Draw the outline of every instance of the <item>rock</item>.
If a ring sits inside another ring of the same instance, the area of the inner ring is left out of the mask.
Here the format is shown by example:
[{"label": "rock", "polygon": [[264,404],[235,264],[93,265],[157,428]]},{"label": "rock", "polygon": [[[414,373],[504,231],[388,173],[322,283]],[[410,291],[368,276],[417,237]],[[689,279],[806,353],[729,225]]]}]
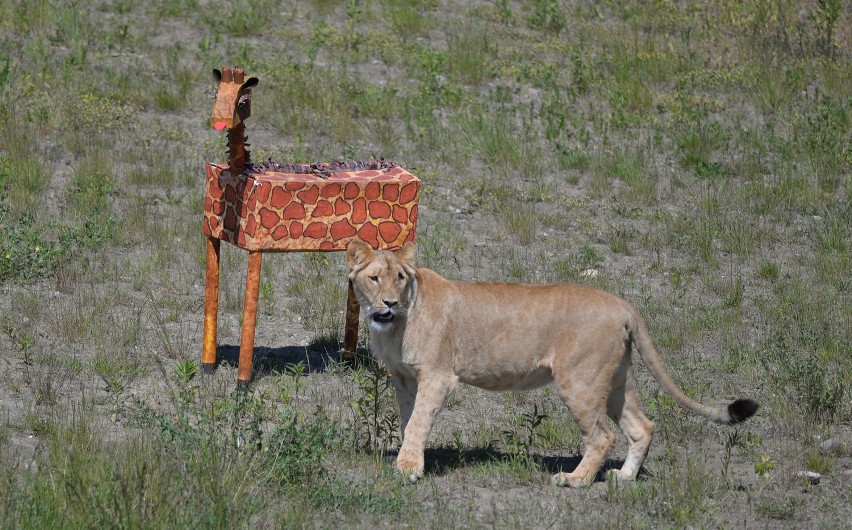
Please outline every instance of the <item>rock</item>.
[{"label": "rock", "polygon": [[810,471],[801,471],[796,474],[798,478],[806,480],[809,484],[816,485],[820,483],[821,475],[818,473]]},{"label": "rock", "polygon": [[586,269],[579,274],[584,277],[594,278],[598,276],[599,275],[599,271],[595,269]]},{"label": "rock", "polygon": [[829,438],[819,444],[818,449],[819,453],[824,455],[833,454],[838,454],[843,452],[845,447],[843,443],[839,439],[835,438]]}]

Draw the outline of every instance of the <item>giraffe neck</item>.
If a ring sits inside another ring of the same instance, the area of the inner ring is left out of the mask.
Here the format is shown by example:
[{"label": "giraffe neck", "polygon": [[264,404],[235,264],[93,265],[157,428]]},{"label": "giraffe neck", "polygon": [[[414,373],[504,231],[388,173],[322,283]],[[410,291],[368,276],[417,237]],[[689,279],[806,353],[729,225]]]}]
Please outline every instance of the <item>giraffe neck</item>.
[{"label": "giraffe neck", "polygon": [[238,175],[244,172],[248,163],[250,162],[250,155],[246,148],[249,144],[246,143],[245,130],[245,124],[241,121],[239,124],[229,130],[227,135],[229,152],[229,162],[232,174]]}]

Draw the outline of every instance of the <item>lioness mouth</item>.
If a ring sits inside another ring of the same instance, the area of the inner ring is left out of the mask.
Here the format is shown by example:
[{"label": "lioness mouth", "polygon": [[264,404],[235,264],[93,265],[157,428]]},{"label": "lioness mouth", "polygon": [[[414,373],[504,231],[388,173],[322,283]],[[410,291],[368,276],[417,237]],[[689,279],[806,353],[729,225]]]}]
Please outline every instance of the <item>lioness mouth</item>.
[{"label": "lioness mouth", "polygon": [[385,313],[373,313],[371,318],[374,322],[381,323],[388,323],[393,320],[394,316],[392,312],[389,311]]}]

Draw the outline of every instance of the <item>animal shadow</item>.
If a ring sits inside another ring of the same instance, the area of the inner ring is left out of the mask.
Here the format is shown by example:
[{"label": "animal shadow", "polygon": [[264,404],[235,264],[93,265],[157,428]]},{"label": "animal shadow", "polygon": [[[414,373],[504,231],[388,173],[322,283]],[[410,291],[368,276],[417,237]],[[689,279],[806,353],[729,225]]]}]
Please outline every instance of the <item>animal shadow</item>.
[{"label": "animal shadow", "polygon": [[[448,447],[442,447],[426,449],[424,456],[425,472],[431,475],[442,476],[453,470],[475,465],[496,462],[507,461],[514,457],[509,453],[500,451],[490,446],[460,450]],[[548,456],[534,455],[532,461],[541,472],[551,475],[561,472],[569,473],[575,470],[582,459],[581,455],[571,456]],[[623,464],[623,460],[608,459],[595,477],[595,482],[606,482],[606,472],[612,469],[619,469]],[[640,471],[638,479],[641,480],[648,475],[644,467]],[[397,454],[390,452],[387,459],[392,462]]]},{"label": "animal shadow", "polygon": [[[318,341],[305,346],[259,347],[254,348],[252,366],[253,382],[276,372],[289,372],[301,364],[304,375],[326,372],[331,365],[351,364],[351,361],[344,359],[340,353],[340,345],[335,341]],[[219,365],[225,364],[237,367],[239,360],[239,345],[230,345],[225,344],[217,346],[217,359]]]}]

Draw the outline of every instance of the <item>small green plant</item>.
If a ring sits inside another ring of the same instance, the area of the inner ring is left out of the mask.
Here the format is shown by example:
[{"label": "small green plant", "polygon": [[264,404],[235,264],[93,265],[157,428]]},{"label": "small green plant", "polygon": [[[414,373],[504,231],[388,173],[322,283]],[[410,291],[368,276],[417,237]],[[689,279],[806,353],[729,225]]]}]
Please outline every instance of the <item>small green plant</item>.
[{"label": "small green plant", "polygon": [[292,409],[287,409],[276,418],[276,425],[263,445],[266,452],[274,456],[269,458],[271,475],[276,482],[287,485],[311,483],[315,484],[321,482],[325,476],[325,469],[328,464],[327,448],[334,444],[334,437],[337,433],[334,422],[329,420],[323,408],[319,407],[310,416],[309,420],[300,422]]},{"label": "small green plant", "polygon": [[581,247],[576,257],[576,261],[580,269],[592,268],[598,266],[604,259],[604,255],[595,248],[587,244]]},{"label": "small green plant", "polygon": [[274,281],[268,274],[262,278],[260,282],[259,297],[264,309],[263,312],[268,315],[273,315],[275,312],[275,298],[274,300],[275,286]]},{"label": "small green plant", "polygon": [[742,303],[745,289],[744,284],[738,276],[735,280],[727,281],[724,287],[724,290],[722,304],[724,308],[739,308]]},{"label": "small green plant", "polygon": [[771,262],[765,262],[761,264],[757,272],[757,276],[764,279],[773,281],[779,279],[779,269],[777,265]]},{"label": "small green plant", "polygon": [[10,57],[0,55],[0,92],[4,89],[9,79],[11,59]]},{"label": "small green plant", "polygon": [[177,363],[174,372],[179,384],[184,385],[189,385],[199,372],[199,366],[197,360],[187,359]]},{"label": "small green plant", "polygon": [[447,59],[448,70],[454,76],[464,82],[477,85],[485,81],[490,74],[489,66],[491,59],[496,53],[496,49],[487,30],[480,28],[472,28],[466,27],[450,34],[448,40],[449,53]]},{"label": "small green plant", "polygon": [[836,56],[834,41],[835,28],[839,17],[843,8],[841,0],[817,0],[817,10],[816,8],[819,26],[819,39],[821,51],[827,56],[833,58]]},{"label": "small green plant", "polygon": [[828,473],[834,468],[835,458],[831,455],[823,454],[815,450],[807,450],[804,456],[804,460],[805,468],[810,471],[822,474]]},{"label": "small green plant", "polygon": [[535,239],[537,230],[538,220],[536,213],[532,208],[516,205],[513,207],[507,207],[503,214],[509,226],[516,236],[520,244],[525,246],[531,244]]},{"label": "small green plant", "polygon": [[530,28],[537,30],[541,30],[554,36],[559,34],[565,26],[567,19],[560,6],[556,0],[534,0],[532,13],[527,18],[527,23]]},{"label": "small green plant", "polygon": [[521,464],[527,467],[534,465],[533,449],[538,446],[542,436],[539,428],[548,417],[545,413],[539,413],[538,404],[534,402],[532,411],[523,413],[514,418],[512,428],[503,430],[502,435],[503,441],[507,448],[510,458],[514,463]]},{"label": "small green plant", "polygon": [[754,470],[756,474],[760,477],[766,476],[775,469],[775,463],[771,456],[763,454],[754,463]]},{"label": "small green plant", "polygon": [[798,509],[802,503],[791,497],[787,497],[784,501],[773,499],[768,499],[755,505],[758,513],[765,517],[777,520],[790,520],[794,518]]},{"label": "small green plant", "polygon": [[722,467],[721,474],[723,478],[727,478],[731,456],[734,448],[742,444],[742,438],[738,430],[734,429],[726,434],[724,444],[724,450],[722,458]]},{"label": "small green plant", "polygon": [[8,213],[3,211],[0,205],[0,224],[7,227],[0,236],[0,282],[11,280],[27,280],[41,275],[52,270],[64,252],[64,249],[48,237],[49,227],[38,223],[32,215],[24,215],[18,218],[16,223],[10,222]]},{"label": "small green plant", "polygon": [[789,379],[811,414],[819,418],[829,420],[841,409],[846,389],[843,376],[830,370],[811,358],[809,359],[797,359],[785,366]]},{"label": "small green plant", "polygon": [[110,171],[106,153],[98,153],[85,159],[74,174],[70,192],[70,202],[74,205],[76,210],[84,215],[92,213],[102,214],[109,209],[108,198],[114,187],[115,178]]},{"label": "small green plant", "polygon": [[278,383],[279,398],[281,402],[291,406],[298,398],[305,385],[305,376],[306,366],[304,362],[300,362],[287,366],[283,375],[280,379]]},{"label": "small green plant", "polygon": [[398,441],[399,420],[395,405],[394,391],[389,377],[385,369],[378,363],[368,360],[352,372],[352,379],[359,388],[360,396],[355,400],[350,402],[355,414],[357,422],[353,430],[355,444],[361,449],[375,451],[383,454]]}]

